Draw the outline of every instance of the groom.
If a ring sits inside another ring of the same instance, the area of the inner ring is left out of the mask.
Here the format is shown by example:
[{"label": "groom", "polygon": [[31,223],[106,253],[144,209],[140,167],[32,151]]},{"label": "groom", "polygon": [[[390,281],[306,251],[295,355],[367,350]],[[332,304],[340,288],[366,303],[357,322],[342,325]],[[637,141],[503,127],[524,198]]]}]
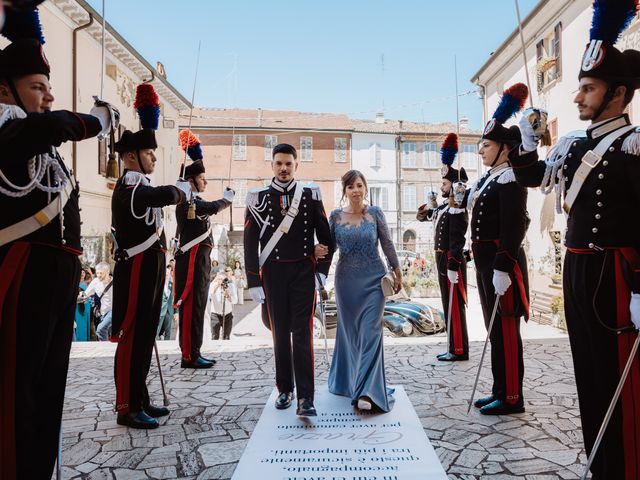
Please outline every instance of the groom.
[{"label": "groom", "polygon": [[[247,279],[250,295],[254,301],[261,304],[266,301],[270,327],[273,336],[276,367],[276,385],[279,391],[275,406],[279,409],[286,409],[292,404],[294,384],[298,395],[297,416],[315,416],[314,397],[314,380],[312,327],[315,307],[315,287],[316,277],[324,285],[331,262],[333,250],[330,231],[318,185],[303,186],[293,179],[298,166],[296,149],[287,143],[274,146],[271,164],[274,176],[270,186],[248,192],[246,204],[244,238],[244,251]],[[314,254],[314,233],[320,243],[329,246],[327,256],[317,261]]]}]

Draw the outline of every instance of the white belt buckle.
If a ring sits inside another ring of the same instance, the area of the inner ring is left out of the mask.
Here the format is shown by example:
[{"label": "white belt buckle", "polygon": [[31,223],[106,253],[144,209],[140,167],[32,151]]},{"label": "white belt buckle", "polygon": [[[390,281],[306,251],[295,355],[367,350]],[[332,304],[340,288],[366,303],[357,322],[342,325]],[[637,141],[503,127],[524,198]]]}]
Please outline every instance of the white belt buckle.
[{"label": "white belt buckle", "polygon": [[294,217],[298,214],[299,210],[299,209],[293,206],[290,206],[287,212],[287,215]]},{"label": "white belt buckle", "polygon": [[592,169],[597,166],[602,159],[602,157],[596,154],[593,150],[589,150],[582,158],[582,162]]}]

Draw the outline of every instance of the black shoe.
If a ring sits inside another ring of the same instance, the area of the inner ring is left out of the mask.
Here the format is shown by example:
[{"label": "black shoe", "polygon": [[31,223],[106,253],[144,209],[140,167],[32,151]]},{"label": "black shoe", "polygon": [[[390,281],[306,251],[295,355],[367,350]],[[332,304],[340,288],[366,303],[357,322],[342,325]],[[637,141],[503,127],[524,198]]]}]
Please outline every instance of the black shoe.
[{"label": "black shoe", "polygon": [[280,393],[275,402],[275,407],[278,409],[285,409],[289,408],[291,404],[294,397],[292,393],[282,392],[284,393]]},{"label": "black shoe", "polygon": [[437,354],[436,357],[439,361],[440,360],[442,356],[443,357],[449,354],[449,352],[445,352],[443,353]]},{"label": "black shoe", "polygon": [[298,405],[296,415],[301,416],[309,417],[310,416],[317,416],[316,410],[311,399],[303,398],[298,400]]},{"label": "black shoe", "polygon": [[495,401],[485,406],[480,409],[480,413],[487,415],[507,415],[512,414],[523,413],[525,409],[522,401],[515,404],[510,404],[505,401],[501,400],[495,400]]},{"label": "black shoe", "polygon": [[189,361],[182,359],[181,363],[181,367],[184,368],[203,369],[212,367],[213,363],[206,361],[201,357],[199,357],[194,361]]},{"label": "black shoe", "polygon": [[490,396],[483,397],[479,399],[478,399],[474,402],[474,406],[477,408],[481,408],[495,401],[497,399],[492,395],[488,395]]},{"label": "black shoe", "polygon": [[158,422],[153,418],[143,411],[137,412],[131,412],[127,414],[122,415],[118,413],[117,419],[117,423],[120,425],[129,426],[127,427],[138,429],[154,429],[159,426]]},{"label": "black shoe", "polygon": [[456,361],[464,361],[468,360],[468,354],[460,355],[453,354],[448,352],[445,355],[437,357],[439,361],[453,362]]},{"label": "black shoe", "polygon": [[151,404],[145,407],[144,408],[144,412],[149,416],[154,418],[158,418],[164,416],[169,415],[170,412],[169,409],[163,406],[155,406]]},{"label": "black shoe", "polygon": [[214,364],[218,361],[212,358],[209,358],[201,356],[200,357],[201,359],[207,362]]}]

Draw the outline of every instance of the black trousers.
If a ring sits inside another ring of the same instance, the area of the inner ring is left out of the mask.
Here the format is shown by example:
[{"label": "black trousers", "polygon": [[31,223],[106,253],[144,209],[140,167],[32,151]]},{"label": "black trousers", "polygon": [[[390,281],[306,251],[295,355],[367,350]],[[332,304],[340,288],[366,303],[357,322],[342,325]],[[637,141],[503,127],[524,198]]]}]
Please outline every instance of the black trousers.
[{"label": "black trousers", "polygon": [[[0,479],[50,479],[56,460],[67,375],[80,271],[80,263],[76,255],[51,247],[16,242],[0,249],[0,279],[11,283],[0,312],[0,471]],[[17,270],[10,265],[23,247]]]},{"label": "black trousers", "polygon": [[[523,348],[520,325],[522,315],[528,318],[528,282],[525,251],[520,248],[517,260],[517,267],[511,275],[511,285],[505,294],[500,299],[500,303],[496,315],[490,337],[491,349],[491,365],[493,377],[492,395],[497,399],[505,401],[510,404],[519,405],[523,404],[523,390],[522,385],[524,374]],[[493,282],[493,273],[491,251],[495,258],[495,247],[492,251],[487,245],[482,245],[477,250],[474,242],[474,257],[476,261],[476,271],[478,288],[485,324],[488,329],[496,298]]]},{"label": "black trousers", "polygon": [[[573,359],[583,435],[587,454],[591,453],[594,442],[637,335],[636,329],[618,334],[611,329],[630,326],[628,279],[631,273],[628,265],[618,252],[609,250],[604,252],[589,254],[578,254],[568,251],[565,257],[563,286],[566,318]],[[640,478],[640,360],[636,357],[591,469],[594,480],[628,480]]]},{"label": "black trousers", "polygon": [[[468,336],[466,318],[466,302],[467,280],[466,262],[464,259],[459,268],[458,275],[459,282],[455,286],[453,291],[452,310],[449,338],[448,352],[457,355],[468,355]],[[436,259],[438,278],[445,317],[445,319],[449,319],[449,295],[451,287],[447,274],[448,257],[447,252],[436,252]]]},{"label": "black trousers", "polygon": [[176,288],[175,301],[182,300],[179,309],[179,339],[183,359],[187,361],[194,361],[199,358],[203,340],[204,319],[210,280],[211,262],[210,258],[211,248],[208,244],[198,244],[190,249],[187,253],[176,256],[175,284]]},{"label": "black trousers", "polygon": [[117,262],[114,270],[113,281],[112,340],[118,342],[114,365],[114,373],[116,388],[116,408],[119,414],[141,411],[151,403],[146,384],[146,380],[150,367],[154,344],[159,321],[165,277],[165,253],[158,250],[149,249],[129,259]]},{"label": "black trousers", "polygon": [[224,315],[220,314],[212,313],[211,316],[211,324],[212,336],[214,340],[220,339],[220,332],[222,329],[222,336],[223,340],[229,340],[233,325],[233,313],[228,313]]},{"label": "black trousers", "polygon": [[298,398],[314,398],[314,358],[312,328],[315,305],[315,265],[311,259],[296,262],[279,262],[269,261],[263,266],[262,275],[267,307],[274,344],[274,352],[276,367],[276,386],[280,392],[292,392],[295,385]]}]

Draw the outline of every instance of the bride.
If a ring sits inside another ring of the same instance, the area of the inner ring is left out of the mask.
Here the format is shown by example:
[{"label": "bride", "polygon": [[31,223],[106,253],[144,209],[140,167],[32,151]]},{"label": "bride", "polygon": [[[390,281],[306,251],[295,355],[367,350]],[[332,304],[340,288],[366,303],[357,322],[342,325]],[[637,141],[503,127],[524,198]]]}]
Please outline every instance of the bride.
[{"label": "bride", "polygon": [[335,278],[335,289],[338,320],[335,348],[329,375],[329,390],[334,394],[351,397],[353,404],[362,410],[376,410],[387,412],[392,408],[393,400],[386,386],[384,367],[383,342],[383,312],[385,301],[381,286],[381,280],[387,270],[378,253],[379,243],[394,273],[394,289],[398,292],[402,284],[401,270],[382,210],[376,206],[367,205],[365,201],[368,191],[366,179],[358,170],[351,170],[342,177],[343,200],[348,199],[346,207],[331,212],[330,223],[333,242],[340,251]]}]

